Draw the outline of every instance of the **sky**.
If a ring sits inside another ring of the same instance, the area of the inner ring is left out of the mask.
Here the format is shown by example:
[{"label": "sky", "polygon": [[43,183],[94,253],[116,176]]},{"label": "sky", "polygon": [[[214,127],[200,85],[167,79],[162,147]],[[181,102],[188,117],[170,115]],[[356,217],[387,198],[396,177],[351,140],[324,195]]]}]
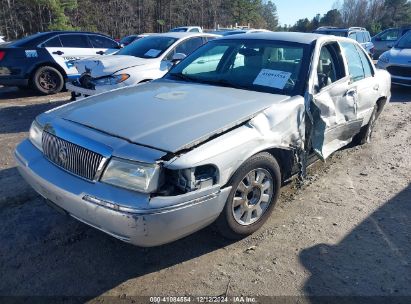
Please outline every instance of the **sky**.
[{"label": "sky", "polygon": [[289,24],[293,25],[298,19],[307,18],[310,20],[318,13],[322,15],[331,9],[336,0],[272,0],[276,5],[279,18],[279,23],[282,25],[286,24],[289,25]]}]

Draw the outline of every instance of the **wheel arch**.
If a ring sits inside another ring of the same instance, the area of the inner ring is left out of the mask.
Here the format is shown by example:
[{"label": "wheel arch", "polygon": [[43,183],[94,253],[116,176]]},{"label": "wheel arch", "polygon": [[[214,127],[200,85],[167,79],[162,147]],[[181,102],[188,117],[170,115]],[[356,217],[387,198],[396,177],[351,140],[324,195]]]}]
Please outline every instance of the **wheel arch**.
[{"label": "wheel arch", "polygon": [[63,77],[64,82],[66,82],[67,78],[67,75],[63,68],[59,65],[55,63],[51,62],[42,62],[37,64],[32,68],[32,69],[29,74],[29,85],[32,85],[32,79],[37,70],[42,67],[47,66],[53,67],[59,71]]},{"label": "wheel arch", "polygon": [[388,98],[386,96],[382,96],[384,97],[380,97],[376,102],[377,108],[377,114],[376,112],[377,117],[378,119],[378,117],[381,113],[384,107],[387,102]]},{"label": "wheel arch", "polygon": [[225,184],[225,185],[229,183],[235,173],[246,161],[255,155],[262,153],[268,153],[273,156],[276,160],[280,168],[282,182],[288,180],[293,174],[293,168],[295,164],[295,154],[294,150],[281,147],[270,147],[261,150],[250,155],[241,162],[237,167],[233,169],[230,175]]}]

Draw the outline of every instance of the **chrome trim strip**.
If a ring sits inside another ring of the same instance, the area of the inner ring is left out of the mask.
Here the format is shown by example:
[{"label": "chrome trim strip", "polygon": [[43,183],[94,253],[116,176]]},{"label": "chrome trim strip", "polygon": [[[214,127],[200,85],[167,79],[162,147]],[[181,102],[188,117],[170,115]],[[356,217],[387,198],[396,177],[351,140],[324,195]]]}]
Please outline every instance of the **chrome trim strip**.
[{"label": "chrome trim strip", "polygon": [[147,215],[160,214],[179,210],[180,209],[196,205],[210,200],[215,198],[219,195],[221,191],[213,193],[185,202],[171,206],[153,209],[138,209],[127,207],[121,206],[113,202],[108,201],[100,199],[96,197],[88,195],[83,196],[83,200],[90,203],[94,204],[113,210],[120,212],[129,213],[137,215]]}]

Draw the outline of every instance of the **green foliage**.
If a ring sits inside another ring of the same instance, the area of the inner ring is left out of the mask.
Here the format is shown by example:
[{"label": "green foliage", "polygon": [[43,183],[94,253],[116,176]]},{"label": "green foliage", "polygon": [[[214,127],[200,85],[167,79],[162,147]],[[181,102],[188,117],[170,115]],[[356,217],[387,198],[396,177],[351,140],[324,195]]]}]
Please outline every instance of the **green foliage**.
[{"label": "green foliage", "polygon": [[243,25],[249,25],[255,28],[264,28],[275,30],[278,25],[277,9],[273,1],[257,0],[126,0],[0,0],[0,33],[5,34],[8,39],[16,39],[32,33],[50,30],[85,30],[101,32],[118,38],[125,35],[146,32],[152,32],[165,31],[173,27],[185,25],[196,25],[213,30],[217,25],[228,26],[236,24]]}]

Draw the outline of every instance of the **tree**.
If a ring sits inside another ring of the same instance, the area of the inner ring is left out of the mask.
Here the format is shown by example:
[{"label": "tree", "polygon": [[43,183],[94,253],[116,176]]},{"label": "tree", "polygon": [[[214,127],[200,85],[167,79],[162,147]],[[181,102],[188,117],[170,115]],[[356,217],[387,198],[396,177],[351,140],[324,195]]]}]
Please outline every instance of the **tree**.
[{"label": "tree", "polygon": [[303,19],[299,19],[296,23],[291,29],[292,31],[301,32],[310,32],[311,28],[311,22],[307,19],[309,18],[305,18]]},{"label": "tree", "polygon": [[336,9],[331,9],[333,10],[329,10],[320,20],[320,24],[324,26],[334,26],[338,27],[342,26],[343,23],[341,13]]},{"label": "tree", "polygon": [[264,3],[262,10],[261,15],[264,19],[266,23],[266,28],[269,30],[276,30],[278,26],[278,19],[277,8],[275,4],[271,1],[268,1],[265,5]]}]

